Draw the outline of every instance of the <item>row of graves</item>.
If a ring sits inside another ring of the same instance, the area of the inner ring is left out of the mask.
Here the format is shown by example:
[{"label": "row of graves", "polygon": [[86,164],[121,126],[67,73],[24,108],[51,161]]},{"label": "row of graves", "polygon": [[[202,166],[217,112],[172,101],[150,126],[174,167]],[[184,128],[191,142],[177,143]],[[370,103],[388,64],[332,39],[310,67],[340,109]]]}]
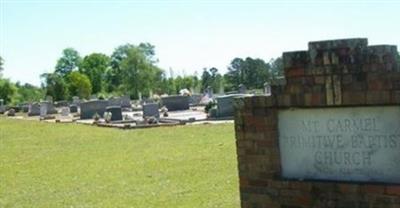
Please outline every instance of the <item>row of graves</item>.
[{"label": "row of graves", "polygon": [[[0,114],[5,114],[11,117],[20,119],[37,120],[48,122],[68,123],[72,122],[108,127],[128,129],[191,124],[233,122],[234,109],[233,104],[233,98],[251,96],[255,92],[248,92],[244,85],[239,85],[237,91],[224,94],[214,94],[212,88],[208,87],[202,94],[193,94],[188,90],[182,90],[180,95],[168,95],[149,99],[131,100],[129,96],[114,97],[107,99],[98,99],[94,96],[87,100],[82,100],[77,97],[73,97],[72,101],[59,101],[53,102],[51,97],[47,97],[45,101],[30,103],[24,103],[17,106],[6,107],[0,99]],[[270,85],[266,83],[264,91],[266,94],[270,93]]]}]

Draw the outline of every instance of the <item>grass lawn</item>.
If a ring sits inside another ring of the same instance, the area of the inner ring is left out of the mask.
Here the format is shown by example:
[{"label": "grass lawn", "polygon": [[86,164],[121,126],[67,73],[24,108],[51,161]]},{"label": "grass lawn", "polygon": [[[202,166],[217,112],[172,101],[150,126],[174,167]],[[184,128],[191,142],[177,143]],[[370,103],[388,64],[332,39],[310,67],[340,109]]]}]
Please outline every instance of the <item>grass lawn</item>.
[{"label": "grass lawn", "polygon": [[239,207],[239,195],[234,130],[232,124],[186,126],[132,130],[121,130],[88,126],[76,124],[56,124],[0,118],[0,207],[141,207]]}]

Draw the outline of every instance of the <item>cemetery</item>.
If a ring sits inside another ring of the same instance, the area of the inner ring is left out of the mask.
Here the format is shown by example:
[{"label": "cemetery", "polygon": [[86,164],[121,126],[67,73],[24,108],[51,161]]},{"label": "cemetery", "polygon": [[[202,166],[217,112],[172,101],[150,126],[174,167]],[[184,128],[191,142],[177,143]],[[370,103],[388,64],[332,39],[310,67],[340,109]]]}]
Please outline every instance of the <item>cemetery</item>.
[{"label": "cemetery", "polygon": [[[0,99],[0,131],[11,139],[14,131],[21,131],[10,127],[15,123],[21,122],[33,129],[33,137],[41,137],[44,131],[64,132],[66,138],[71,138],[71,134],[79,135],[75,140],[97,135],[86,144],[94,143],[101,153],[91,150],[80,153],[93,155],[83,163],[99,162],[105,171],[101,177],[108,177],[114,169],[107,169],[105,163],[96,160],[96,156],[112,163],[104,154],[114,154],[105,145],[122,150],[126,148],[113,142],[111,138],[129,134],[128,138],[139,138],[139,149],[134,148],[131,157],[153,157],[140,148],[155,145],[157,159],[147,163],[161,163],[166,172],[175,171],[171,166],[183,156],[181,151],[198,151],[205,155],[212,155],[214,161],[229,160],[218,165],[213,163],[190,167],[177,165],[177,171],[187,171],[183,173],[172,172],[172,180],[191,180],[193,175],[199,180],[217,169],[225,172],[228,182],[221,186],[224,203],[234,206],[249,207],[294,207],[298,208],[315,207],[398,207],[400,203],[400,93],[400,63],[396,61],[397,46],[386,45],[370,46],[365,38],[309,42],[307,51],[283,52],[284,77],[264,83],[262,91],[248,90],[244,84],[237,85],[237,90],[222,94],[214,93],[210,86],[202,93],[190,93],[188,89],[181,90],[185,94],[165,95],[133,100],[126,96],[99,99],[94,95],[88,100],[75,97],[70,101],[53,102],[51,97],[31,103],[22,103],[15,107],[5,105]],[[212,141],[211,145],[222,145],[223,151],[215,152],[202,152],[202,148],[207,149],[208,145],[200,141],[214,135],[219,135],[218,140]],[[132,170],[143,168],[143,164],[134,162],[126,168],[114,163],[115,169],[128,168]],[[203,198],[216,190],[206,185],[199,190]],[[161,187],[157,186],[140,190],[153,192]],[[107,185],[121,190],[127,187],[116,184]],[[136,172],[136,176],[153,177],[144,172]],[[198,138],[194,147],[188,137]],[[164,137],[176,139],[171,143],[163,141]],[[161,206],[161,201],[153,200],[154,206]],[[13,148],[5,150],[0,148],[4,152],[19,151]],[[154,165],[149,170],[154,174],[162,174],[152,169]],[[169,127],[150,130],[145,129],[154,127]],[[135,131],[122,131],[118,129],[135,129]],[[123,153],[112,157],[127,157]],[[138,200],[137,205],[143,207],[142,201]],[[50,182],[55,183],[56,179],[51,177]],[[239,189],[239,193],[234,193],[235,187]],[[98,128],[93,134],[91,128]],[[94,197],[105,197],[101,194]],[[66,130],[74,126],[72,131]],[[105,144],[97,144],[100,140]],[[74,149],[66,149],[71,153]],[[0,205],[8,204],[0,201]],[[14,141],[6,140],[8,144]],[[209,179],[208,184],[214,179]]]},{"label": "cemetery", "polygon": [[265,0],[205,1],[157,0],[87,1],[0,0],[0,208],[210,208],[400,208],[400,47],[400,1],[392,0],[328,0]]},{"label": "cemetery", "polygon": [[[251,94],[238,94],[244,86],[240,85],[236,94],[222,95],[214,94],[207,91],[203,94],[187,95],[177,95],[163,96],[158,100],[151,99],[135,100],[130,100],[129,96],[113,97],[105,100],[101,100],[93,97],[89,100],[82,100],[78,97],[74,97],[72,101],[60,101],[56,102],[46,101],[39,101],[35,103],[25,104],[21,104],[21,106],[27,106],[27,112],[22,111],[18,111],[17,115],[11,117],[15,119],[25,119],[59,123],[72,122],[80,124],[89,124],[101,127],[111,127],[123,129],[131,129],[153,127],[183,125],[187,124],[222,123],[217,121],[224,121],[229,123],[233,123],[233,98],[243,96],[251,96]],[[205,105],[212,102],[217,102],[208,114],[205,109]],[[6,106],[3,106],[5,115],[6,113]],[[7,110],[12,109],[9,106]],[[49,97],[48,100],[53,100]]]}]

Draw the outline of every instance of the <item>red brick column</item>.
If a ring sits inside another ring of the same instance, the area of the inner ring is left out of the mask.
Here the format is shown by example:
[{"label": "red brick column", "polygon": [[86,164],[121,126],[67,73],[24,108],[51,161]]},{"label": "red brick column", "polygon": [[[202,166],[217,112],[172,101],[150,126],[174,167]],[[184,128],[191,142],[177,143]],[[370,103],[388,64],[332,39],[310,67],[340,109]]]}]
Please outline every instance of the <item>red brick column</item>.
[{"label": "red brick column", "polygon": [[397,47],[388,45],[376,46],[368,46],[367,39],[346,39],[332,41],[310,42],[308,51],[287,52],[283,54],[286,83],[282,88],[272,88],[272,96],[255,96],[235,99],[235,125],[241,204],[243,208],[274,207],[296,208],[315,207],[327,208],[348,207],[355,208],[360,207],[400,207],[400,186],[396,185],[360,183],[286,180],[281,177],[281,169],[278,139],[278,110],[290,107],[297,107],[356,106],[400,105],[400,68],[397,62]]}]

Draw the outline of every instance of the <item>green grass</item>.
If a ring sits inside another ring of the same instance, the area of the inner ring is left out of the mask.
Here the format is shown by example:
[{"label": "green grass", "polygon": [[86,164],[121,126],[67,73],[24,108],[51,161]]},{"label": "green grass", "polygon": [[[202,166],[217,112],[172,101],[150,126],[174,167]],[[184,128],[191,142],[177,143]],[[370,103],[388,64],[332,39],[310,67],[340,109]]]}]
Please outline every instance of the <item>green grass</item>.
[{"label": "green grass", "polygon": [[159,207],[239,207],[238,177],[233,124],[185,126],[134,130],[123,130],[103,128],[74,124],[56,124],[0,118],[0,207]]}]

